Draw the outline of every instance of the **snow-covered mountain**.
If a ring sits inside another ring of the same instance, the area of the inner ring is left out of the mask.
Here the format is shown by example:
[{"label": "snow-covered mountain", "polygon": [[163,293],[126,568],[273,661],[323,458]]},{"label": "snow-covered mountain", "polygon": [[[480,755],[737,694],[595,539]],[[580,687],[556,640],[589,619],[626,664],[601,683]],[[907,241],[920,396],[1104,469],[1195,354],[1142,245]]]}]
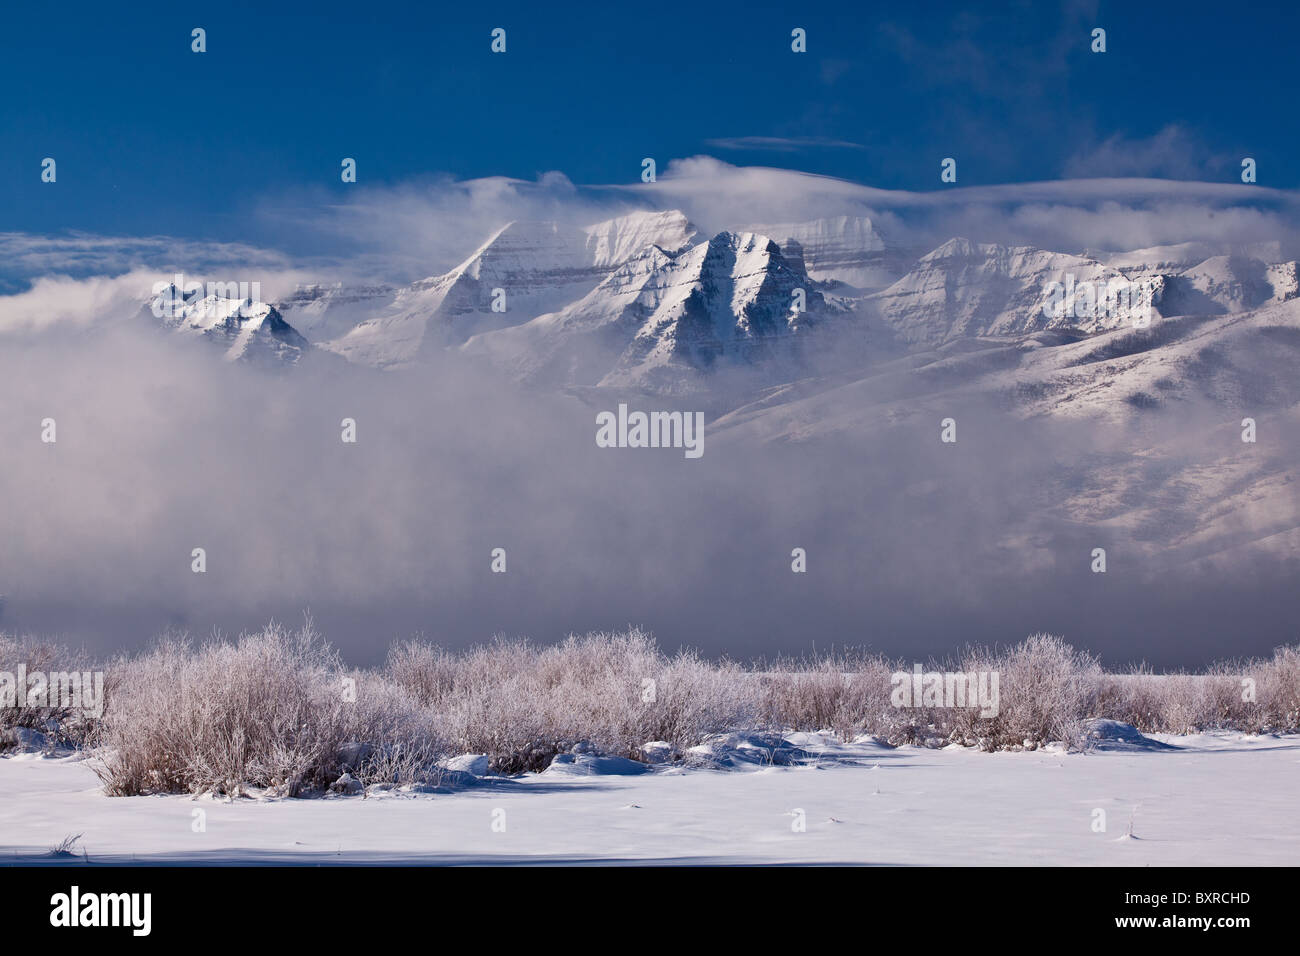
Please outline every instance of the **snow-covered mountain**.
[{"label": "snow-covered mountain", "polygon": [[276,302],[275,307],[292,326],[312,342],[323,342],[344,335],[360,323],[373,316],[391,304],[398,291],[397,287],[386,285],[346,285],[339,283],[331,285],[315,284],[300,286],[292,293]]},{"label": "snow-covered mountain", "polygon": [[[1091,258],[1028,247],[1009,247],[954,238],[921,258],[907,275],[869,299],[902,340],[913,345],[936,346],[953,339],[993,335],[1022,335],[1045,330],[1075,328],[1091,333],[1132,324],[1138,319],[1151,317],[1145,311],[1158,303],[1163,284],[1155,276],[1131,276]],[[1109,288],[1124,292],[1107,305],[1106,292]]]},{"label": "snow-covered mountain", "polygon": [[840,216],[795,223],[746,225],[743,230],[771,237],[783,247],[792,239],[801,246],[808,275],[820,281],[838,281],[862,291],[874,291],[888,286],[902,275],[910,263],[904,254],[890,247],[868,217],[854,216]]},{"label": "snow-covered mountain", "polygon": [[[1131,542],[1151,542],[1150,560],[1194,560],[1244,547],[1300,554],[1300,494],[1277,436],[1295,432],[1300,411],[1300,271],[1276,244],[1245,246],[1187,243],[1126,252],[1071,252],[952,239],[896,268],[910,254],[885,242],[868,220],[846,217],[700,235],[681,212],[639,212],[585,227],[552,222],[514,222],[495,231],[455,269],[405,286],[308,286],[275,304],[234,296],[170,293],[170,308],[143,313],[154,328],[214,345],[228,361],[292,366],[304,358],[385,368],[417,366],[432,355],[491,367],[532,388],[563,389],[606,408],[632,394],[689,398],[707,413],[712,447],[772,442],[788,446],[825,441],[853,448],[885,448],[901,434],[921,443],[945,417],[960,417],[964,434],[985,415],[985,434],[962,449],[1044,422],[1090,436],[1098,423],[1151,430],[1151,436],[1098,454],[1085,470],[1057,476],[1050,449],[1030,463],[1041,470],[1021,490],[1040,512],[1126,532]],[[1002,545],[1018,554],[1037,529],[1008,524]],[[862,269],[889,267],[892,281],[872,290]],[[1259,426],[1258,450],[1237,434],[1247,417]]]},{"label": "snow-covered mountain", "polygon": [[479,334],[518,325],[583,297],[622,264],[652,245],[671,251],[681,249],[694,237],[695,229],[681,212],[636,212],[584,228],[553,222],[512,222],[502,227],[455,269],[399,289],[384,309],[323,346],[355,362],[380,367],[402,366],[418,360],[422,352],[459,345]]},{"label": "snow-covered mountain", "polygon": [[1286,301],[1297,296],[1296,262],[1267,262],[1259,259],[1236,255],[1215,255],[1187,268],[1166,276],[1165,309],[1169,314],[1225,314],[1245,311],[1273,303]]},{"label": "snow-covered mountain", "polygon": [[723,232],[677,257],[660,282],[658,303],[637,329],[635,336],[601,384],[673,389],[686,377],[728,363],[756,364],[767,360],[793,357],[796,334],[815,325],[827,311],[822,295],[813,287],[797,249],[787,256],[773,240],[760,234]]},{"label": "snow-covered mountain", "polygon": [[725,232],[676,254],[654,244],[616,270],[587,295],[565,307],[517,326],[476,336],[463,346],[464,352],[485,357],[534,384],[631,386],[669,392],[697,386],[700,374],[722,366],[749,367],[771,359],[792,359],[798,355],[792,338],[833,312],[808,276],[797,247],[787,245],[788,255],[772,239],[758,234]]},{"label": "snow-covered mountain", "polygon": [[[1300,297],[1237,313],[1157,318],[1148,329],[1117,328],[1089,335],[1049,330],[1019,337],[972,336],[912,350],[845,374],[778,382],[709,422],[713,447],[804,444],[815,457],[818,447],[937,447],[942,420],[957,420],[963,455],[998,457],[1000,444],[1029,449],[1023,473],[1013,474],[991,494],[1015,494],[1021,518],[990,529],[990,547],[1023,558],[1047,539],[1035,516],[1057,514],[1070,526],[1123,537],[1130,560],[1140,560],[1148,570],[1196,562],[1239,562],[1263,555],[1271,562],[1300,555],[1300,489],[1295,474],[1294,435],[1300,425]],[[916,496],[967,493],[943,482],[943,469],[915,471]],[[1042,547],[1043,562],[1060,560],[1051,546]],[[1259,435],[1257,443],[1243,438],[1247,426]],[[1054,467],[1057,458],[1087,465]]]},{"label": "snow-covered mountain", "polygon": [[1126,273],[1178,273],[1216,255],[1231,255],[1261,260],[1268,263],[1281,262],[1286,258],[1278,241],[1269,241],[1231,245],[1197,241],[1116,252],[1096,253],[1085,250],[1084,255],[1094,258]]},{"label": "snow-covered mountain", "polygon": [[274,366],[295,365],[310,348],[310,343],[283,319],[279,311],[271,305],[247,297],[241,298],[191,291],[188,296],[174,285],[169,285],[144,309],[147,314],[169,332],[209,343],[220,349],[225,361]]},{"label": "snow-covered mountain", "polygon": [[[1127,333],[1144,333],[1156,354],[1196,323],[1167,325],[1174,318],[1248,314],[1293,300],[1300,292],[1295,261],[1284,261],[1275,243],[1233,248],[1195,242],[1120,253],[1075,253],[951,239],[918,258],[890,245],[867,217],[845,216],[700,235],[681,211],[640,211],[585,227],[554,222],[515,221],[500,228],[451,271],[401,287],[305,288],[279,304],[315,342],[353,362],[383,368],[414,365],[435,351],[451,350],[492,365],[529,386],[631,388],[668,393],[707,391],[716,386],[752,391],[830,373],[830,363],[807,363],[810,354],[841,358],[836,376],[911,353],[910,366],[961,378],[985,362],[1022,366],[1021,356],[1036,353],[1061,358],[1072,342],[1122,340]],[[1087,394],[1100,373],[1071,365],[1077,395]],[[1021,388],[1052,394],[1051,382]],[[1133,394],[1156,395],[1150,387],[1133,387]],[[1119,409],[1140,407],[1137,397]]]}]

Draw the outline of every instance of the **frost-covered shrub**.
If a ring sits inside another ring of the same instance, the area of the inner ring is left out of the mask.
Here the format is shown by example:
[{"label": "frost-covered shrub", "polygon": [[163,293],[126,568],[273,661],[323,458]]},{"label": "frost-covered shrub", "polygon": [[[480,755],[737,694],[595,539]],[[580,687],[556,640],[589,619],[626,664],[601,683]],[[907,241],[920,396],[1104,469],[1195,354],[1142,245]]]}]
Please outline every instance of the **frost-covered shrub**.
[{"label": "frost-covered shrub", "polygon": [[[14,731],[20,728],[38,732],[49,746],[85,747],[94,743],[99,729],[99,720],[80,706],[60,706],[54,698],[48,702],[53,706],[29,706],[20,689],[15,688],[15,707],[0,706],[0,752],[18,738]],[[29,676],[37,672],[48,675],[61,672],[89,673],[97,669],[83,651],[70,649],[45,641],[20,640],[0,633],[0,671],[17,676],[21,666]],[[108,698],[113,690],[111,674],[104,675],[103,697]]]},{"label": "frost-covered shrub", "polygon": [[[1219,728],[1253,732],[1294,732],[1300,729],[1300,648],[1279,648],[1270,659],[1219,663],[1202,674],[1102,673],[1095,659],[1055,637],[1038,634],[1005,649],[971,648],[951,662],[925,664],[924,672],[998,675],[998,713],[984,716],[975,706],[894,706],[894,674],[913,674],[910,666],[867,653],[845,652],[751,666],[705,660],[690,650],[666,656],[646,632],[595,633],[547,646],[503,639],[456,653],[418,640],[395,645],[382,668],[350,670],[308,624],[295,631],[275,625],[232,641],[166,636],[147,652],[103,664],[107,705],[102,718],[52,708],[0,708],[0,751],[13,727],[38,730],[57,742],[93,749],[105,790],[112,794],[213,791],[230,795],[254,788],[290,795],[325,791],[346,772],[362,785],[438,782],[446,756],[487,753],[492,769],[505,773],[544,769],[557,754],[579,747],[633,759],[651,759],[644,745],[658,741],[652,759],[666,759],[715,735],[736,731],[774,734],[802,730],[830,730],[847,741],[865,733],[894,744],[960,744],[993,750],[1081,740],[1081,722],[1094,716],[1120,720],[1147,732],[1183,733]],[[97,666],[63,648],[0,636],[0,670],[87,670]]]},{"label": "frost-covered shrub", "polygon": [[1044,634],[1036,634],[1017,645],[1001,651],[979,648],[970,649],[964,656],[959,669],[965,672],[997,673],[999,683],[998,710],[996,716],[984,717],[972,710],[954,712],[954,729],[963,736],[980,739],[987,750],[1029,745],[1035,747],[1055,740],[1073,744],[1082,738],[1082,723],[1093,711],[1100,668],[1095,658],[1072,647],[1060,638]]},{"label": "frost-covered shrub", "polygon": [[646,633],[633,629],[621,634],[597,633],[541,648],[524,641],[497,641],[454,656],[432,646],[408,642],[393,651],[384,670],[390,680],[408,690],[429,709],[442,737],[457,751],[489,754],[493,768],[503,773],[542,768],[556,755],[583,741],[612,755],[636,757],[642,744],[661,739],[682,748],[699,743],[707,734],[746,725],[752,720],[748,677],[737,665],[708,663],[689,651],[667,658]]},{"label": "frost-covered shrub", "polygon": [[916,723],[917,715],[899,710],[890,705],[891,675],[903,666],[876,655],[842,653],[826,657],[797,660],[783,659],[764,669],[759,679],[760,697],[759,713],[764,727],[797,730],[831,730],[846,741],[865,734],[895,739],[909,736],[905,729]]},{"label": "frost-covered shrub", "polygon": [[1215,729],[1227,729],[1253,733],[1270,732],[1293,732],[1300,728],[1300,651],[1293,647],[1280,647],[1270,659],[1216,663],[1203,674],[1158,674],[1143,666],[1128,674],[1106,674],[1098,676],[1097,714],[1130,723],[1142,731],[1182,734]]},{"label": "frost-covered shrub", "polygon": [[1277,647],[1272,658],[1258,667],[1256,672],[1258,700],[1260,716],[1259,729],[1277,732],[1293,732],[1300,728],[1300,646]]},{"label": "frost-covered shrub", "polygon": [[[105,714],[102,738],[104,750],[98,772],[109,794],[126,795],[154,792],[214,792],[234,795],[249,787],[276,788],[290,795],[327,786],[342,772],[344,744],[363,740],[385,754],[404,747],[432,752],[425,713],[396,688],[344,670],[336,653],[307,625],[294,632],[276,625],[232,643],[215,640],[196,646],[185,638],[168,637],[145,656],[119,664],[120,687]],[[344,678],[356,681],[355,694]]]}]

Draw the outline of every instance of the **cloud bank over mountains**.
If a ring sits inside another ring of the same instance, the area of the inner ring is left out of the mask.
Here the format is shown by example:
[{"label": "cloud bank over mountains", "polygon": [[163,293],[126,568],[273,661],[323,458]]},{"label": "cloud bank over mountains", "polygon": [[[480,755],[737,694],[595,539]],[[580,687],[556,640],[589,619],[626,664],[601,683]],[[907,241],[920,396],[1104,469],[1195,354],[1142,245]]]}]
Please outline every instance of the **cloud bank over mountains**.
[{"label": "cloud bank over mountains", "polygon": [[[1293,484],[1300,390],[1291,371],[1300,345],[1296,196],[1256,186],[1147,180],[1082,180],[904,194],[786,170],[735,167],[700,156],[670,164],[654,183],[580,187],[559,174],[357,190],[355,201],[322,206],[306,194],[280,198],[250,217],[247,243],[0,235],[10,263],[0,314],[0,439],[13,454],[0,476],[0,586],[9,625],[66,632],[106,644],[142,641],[163,625],[242,627],[311,607],[328,631],[357,655],[418,630],[457,644],[505,631],[551,639],[569,630],[646,623],[666,641],[748,656],[849,642],[909,655],[1051,629],[1114,659],[1188,663],[1224,653],[1227,627],[1247,654],[1287,637],[1286,597],[1300,547],[1300,499]],[[620,406],[705,415],[706,453],[694,461],[673,450],[597,447],[596,417]],[[1098,314],[1081,289],[1141,280],[1159,289],[1146,326],[1129,310]],[[257,283],[257,295],[183,294],[165,321],[151,307],[156,288],[180,273],[196,283]],[[1052,282],[1071,285],[1056,319],[1043,311]],[[807,549],[810,573],[791,573],[791,549]],[[490,573],[489,553],[505,547],[509,572]],[[191,573],[192,548],[206,549],[210,571]],[[357,444],[339,441],[343,419],[357,422]],[[45,418],[58,421],[57,443],[39,441]],[[940,442],[940,421],[953,418],[958,441]],[[1089,570],[1096,547],[1110,560],[1105,575]],[[1258,441],[1241,441],[1244,418],[1256,422]]]},{"label": "cloud bank over mountains", "polygon": [[716,232],[746,222],[796,222],[843,215],[870,216],[895,242],[928,251],[954,236],[1071,251],[1093,248],[1116,251],[1191,240],[1234,242],[1296,241],[1297,195],[1259,185],[1150,179],[1081,179],[1002,185],[957,185],[925,192],[877,189],[856,183],[787,169],[733,166],[707,155],[667,162],[655,183],[641,183],[634,163],[627,183],[578,186],[558,171],[541,174],[533,181],[496,177],[463,181],[439,176],[391,187],[358,185],[353,199],[339,203],[336,195],[306,190],[270,197],[240,217],[249,238],[237,243],[150,237],[0,235],[7,288],[42,275],[119,275],[134,268],[203,270],[318,271],[323,278],[411,281],[451,269],[487,235],[514,220],[561,221],[583,226],[639,209],[679,209],[704,230]]}]

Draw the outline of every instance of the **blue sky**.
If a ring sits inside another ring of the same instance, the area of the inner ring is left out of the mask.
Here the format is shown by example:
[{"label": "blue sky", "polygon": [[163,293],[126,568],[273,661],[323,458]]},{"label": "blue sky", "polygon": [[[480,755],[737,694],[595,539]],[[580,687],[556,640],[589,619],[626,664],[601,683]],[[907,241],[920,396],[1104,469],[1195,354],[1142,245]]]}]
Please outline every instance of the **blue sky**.
[{"label": "blue sky", "polygon": [[[174,3],[11,5],[4,12],[0,58],[0,231],[93,233],[258,241],[268,226],[248,213],[269,203],[325,203],[345,197],[338,162],[355,156],[361,185],[397,185],[444,173],[458,179],[500,175],[530,179],[557,169],[580,185],[635,181],[644,155],[660,161],[706,153],[735,164],[789,167],[892,189],[938,190],[938,160],[957,156],[961,186],[1121,174],[1235,182],[1243,154],[1258,159],[1260,184],[1291,189],[1300,184],[1300,133],[1293,119],[1295,4],[1014,3],[971,14],[945,4],[695,4],[474,4],[450,10],[430,3],[384,5],[316,2],[305,4]],[[490,29],[507,29],[507,54],[489,53]],[[58,159],[58,183],[40,183],[40,160]],[[807,29],[809,53],[790,52],[790,30]],[[1093,26],[1107,29],[1107,53],[1088,50]],[[190,29],[206,28],[208,52],[190,52]]]}]

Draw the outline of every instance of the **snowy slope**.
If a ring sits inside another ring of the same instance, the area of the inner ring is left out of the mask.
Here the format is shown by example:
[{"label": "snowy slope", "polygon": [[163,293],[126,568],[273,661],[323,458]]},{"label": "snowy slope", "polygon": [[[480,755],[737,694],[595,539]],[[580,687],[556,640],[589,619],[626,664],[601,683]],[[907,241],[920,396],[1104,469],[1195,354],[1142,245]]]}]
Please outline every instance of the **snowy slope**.
[{"label": "snowy slope", "polygon": [[613,367],[648,317],[654,314],[671,290],[675,277],[675,256],[652,244],[646,250],[617,268],[591,292],[556,312],[544,314],[526,323],[472,338],[461,348],[466,354],[484,358],[516,379],[535,385],[595,384]]},{"label": "snowy slope", "polygon": [[351,360],[379,367],[401,366],[416,361],[423,351],[457,346],[482,333],[518,325],[584,297],[617,267],[652,244],[674,251],[688,242],[695,232],[684,215],[676,211],[663,213],[637,212],[583,228],[552,222],[512,222],[501,228],[452,271],[402,288],[382,311],[323,346]]},{"label": "snowy slope", "polygon": [[[1284,438],[1300,430],[1300,298],[1238,314],[1158,318],[1148,330],[1119,329],[1083,337],[1050,332],[1014,339],[959,339],[837,376],[773,388],[710,423],[714,449],[728,444],[828,442],[848,446],[884,447],[901,439],[923,442],[946,416],[995,426],[998,437],[1014,442],[1018,420],[1034,426],[1046,452],[1026,462],[1041,474],[1015,473],[985,495],[988,508],[1003,494],[1018,500],[1017,517],[999,523],[988,541],[1015,554],[1028,553],[1028,540],[1043,540],[1041,521],[1055,516],[1068,523],[1119,534],[1148,570],[1194,561],[1242,560],[1245,548],[1274,559],[1300,554],[1300,486],[1294,480],[1293,445]],[[1100,443],[1096,452],[1074,460],[1070,434],[1092,436]],[[1255,419],[1259,443],[1242,442],[1242,420]],[[899,482],[914,477],[900,466]],[[971,449],[984,449],[988,435]]]},{"label": "snowy slope", "polygon": [[653,245],[672,251],[683,249],[696,238],[696,230],[683,213],[674,210],[664,212],[638,211],[593,225],[583,230],[585,251],[594,267],[601,270],[610,270],[626,262]]},{"label": "snowy slope", "polygon": [[361,322],[383,310],[391,304],[398,290],[390,286],[346,286],[341,283],[329,286],[314,285],[300,286],[291,294],[272,304],[291,325],[312,342],[323,342],[345,334]]},{"label": "snowy slope", "polygon": [[1078,328],[1091,332],[1133,324],[1134,310],[1123,306],[1111,311],[1094,309],[1077,296],[1063,297],[1064,315],[1054,315],[1047,309],[1052,282],[1075,288],[1105,289],[1112,283],[1127,285],[1130,277],[1094,259],[1028,247],[1009,247],[953,238],[919,260],[914,268],[896,283],[870,297],[884,319],[904,341],[916,345],[935,346],[956,338],[986,335],[1020,335],[1048,329]]},{"label": "snowy slope", "polygon": [[1100,253],[1093,256],[1111,267],[1129,273],[1139,272],[1150,273],[1175,273],[1180,272],[1216,255],[1228,255],[1258,259],[1267,263],[1281,262],[1283,258],[1280,243],[1273,241],[1234,245],[1203,242],[1189,242],[1158,246],[1120,252]]},{"label": "snowy slope", "polygon": [[1200,405],[1225,421],[1244,414],[1285,411],[1300,404],[1300,380],[1293,371],[1300,358],[1300,299],[1292,299],[1238,314],[1157,318],[1147,330],[1122,327],[1088,336],[1050,331],[1017,338],[954,339],[934,348],[916,348],[904,357],[876,363],[853,374],[805,385],[724,419],[718,425],[753,425],[779,438],[795,431],[829,435],[853,424],[867,407],[890,406],[890,422],[930,417],[932,409],[967,401],[990,400],[1023,419],[1044,417],[1121,423],[1163,409]]},{"label": "snowy slope", "polygon": [[1294,298],[1297,293],[1296,262],[1268,263],[1261,259],[1231,255],[1216,255],[1168,276],[1161,309],[1167,315],[1186,315],[1236,313]]}]

